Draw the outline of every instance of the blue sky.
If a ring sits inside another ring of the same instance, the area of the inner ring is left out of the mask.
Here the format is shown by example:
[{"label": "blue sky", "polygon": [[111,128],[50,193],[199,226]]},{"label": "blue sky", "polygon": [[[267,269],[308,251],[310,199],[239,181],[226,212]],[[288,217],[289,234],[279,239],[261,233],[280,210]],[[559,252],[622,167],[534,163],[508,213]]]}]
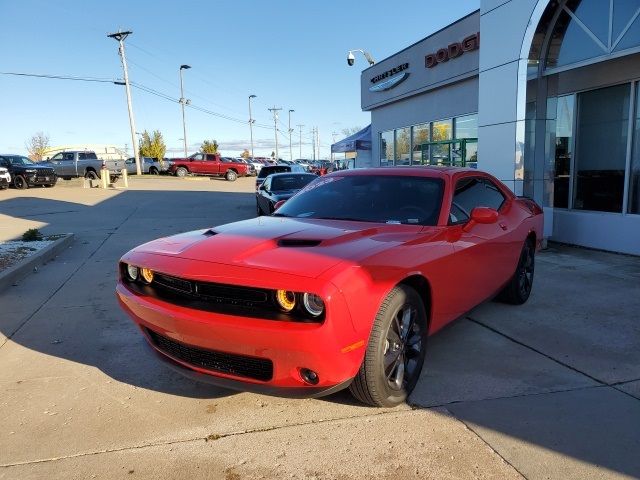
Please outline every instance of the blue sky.
[{"label": "blue sky", "polygon": [[[322,156],[328,155],[333,131],[340,133],[343,128],[368,125],[370,116],[360,109],[359,77],[367,62],[359,55],[353,68],[346,65],[347,50],[362,47],[379,61],[478,8],[480,0],[459,0],[446,2],[432,0],[378,1],[220,1],[186,0],[178,1],[0,0],[0,72],[25,72],[114,79],[123,77],[116,42],[105,35],[119,29],[133,31],[126,44],[131,80],[178,99],[179,95],[179,65],[185,63],[193,67],[184,73],[186,97],[198,106],[245,122],[234,122],[187,108],[187,135],[192,152],[206,138],[219,140],[223,154],[236,155],[249,146],[248,95],[254,93],[253,116],[257,123],[271,128],[254,128],[255,155],[271,153],[274,142],[273,121],[267,107],[282,107],[279,128],[286,133],[288,109],[294,109],[291,125],[303,124],[303,157],[311,157],[311,126],[319,127]],[[26,153],[25,141],[38,130],[49,134],[52,145],[93,142],[131,147],[131,143],[124,88],[108,83],[90,83],[0,75],[1,152]],[[133,102],[137,131],[160,129],[173,156],[178,154],[182,144],[182,125],[179,105],[133,88]],[[279,138],[282,158],[288,158],[288,140],[282,133]],[[295,126],[294,145],[298,144],[298,130]]]}]

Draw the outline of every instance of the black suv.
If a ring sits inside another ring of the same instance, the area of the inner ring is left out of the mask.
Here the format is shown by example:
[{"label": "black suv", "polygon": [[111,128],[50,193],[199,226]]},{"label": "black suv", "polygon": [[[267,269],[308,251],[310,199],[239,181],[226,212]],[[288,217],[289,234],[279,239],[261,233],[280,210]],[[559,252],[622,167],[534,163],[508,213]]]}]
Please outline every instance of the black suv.
[{"label": "black suv", "polygon": [[52,187],[57,182],[57,176],[52,167],[40,165],[23,156],[2,154],[0,157],[0,166],[7,168],[11,176],[13,187],[20,189],[25,189],[34,186],[39,186]]}]

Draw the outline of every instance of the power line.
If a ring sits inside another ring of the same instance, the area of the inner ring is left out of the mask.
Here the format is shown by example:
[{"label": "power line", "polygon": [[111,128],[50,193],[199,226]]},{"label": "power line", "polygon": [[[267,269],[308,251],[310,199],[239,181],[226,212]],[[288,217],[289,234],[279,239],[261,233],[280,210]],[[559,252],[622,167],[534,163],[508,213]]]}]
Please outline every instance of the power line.
[{"label": "power line", "polygon": [[117,81],[115,79],[111,79],[91,77],[84,77],[64,75],[39,74],[19,72],[0,72],[0,75],[16,76],[29,77],[39,78],[54,79],[62,80],[81,81],[85,82],[108,83],[113,83]]}]

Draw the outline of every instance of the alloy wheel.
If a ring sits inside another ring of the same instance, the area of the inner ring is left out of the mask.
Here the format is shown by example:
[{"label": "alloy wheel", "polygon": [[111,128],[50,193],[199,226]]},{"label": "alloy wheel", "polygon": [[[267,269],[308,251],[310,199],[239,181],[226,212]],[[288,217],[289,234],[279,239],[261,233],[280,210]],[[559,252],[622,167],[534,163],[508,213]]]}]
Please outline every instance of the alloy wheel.
[{"label": "alloy wheel", "polygon": [[413,382],[415,376],[419,373],[422,361],[422,350],[424,346],[424,335],[423,328],[417,320],[417,310],[409,304],[405,304],[396,312],[387,332],[383,358],[384,374],[389,387],[394,390],[401,390]]}]

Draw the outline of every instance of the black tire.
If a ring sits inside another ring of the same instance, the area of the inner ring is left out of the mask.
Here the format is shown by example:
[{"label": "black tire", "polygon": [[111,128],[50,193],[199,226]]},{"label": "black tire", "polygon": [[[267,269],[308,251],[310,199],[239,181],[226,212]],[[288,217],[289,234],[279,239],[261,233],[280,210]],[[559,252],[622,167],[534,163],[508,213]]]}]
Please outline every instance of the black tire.
[{"label": "black tire", "polygon": [[13,183],[15,188],[23,190],[29,188],[29,186],[26,180],[23,176],[19,175],[18,175],[14,177],[14,179]]},{"label": "black tire", "polygon": [[95,171],[91,170],[90,170],[85,172],[85,178],[91,180],[95,180],[99,179],[99,178],[98,174]]},{"label": "black tire", "polygon": [[189,172],[186,167],[178,167],[176,170],[175,175],[178,177],[183,178],[187,176]]},{"label": "black tire", "polygon": [[225,175],[225,179],[228,181],[232,182],[236,180],[238,177],[237,173],[233,170],[228,170]]},{"label": "black tire", "polygon": [[7,189],[8,187],[8,185],[3,185],[1,186],[0,187],[0,191],[3,190]]},{"label": "black tire", "polygon": [[393,288],[382,303],[374,321],[363,363],[349,388],[354,397],[364,403],[379,407],[392,407],[403,403],[414,388],[420,376],[426,352],[427,328],[427,315],[421,298],[413,288],[402,284]]},{"label": "black tire", "polygon": [[508,283],[498,296],[499,300],[512,305],[520,305],[526,302],[530,295],[533,283],[535,267],[535,242],[531,239],[527,239],[524,244],[519,258],[515,273]]},{"label": "black tire", "polygon": [[155,167],[151,167],[149,170],[149,174],[152,175],[159,175],[159,172],[157,168]]},{"label": "black tire", "polygon": [[111,184],[115,184],[119,179],[120,177],[117,175],[110,175],[110,182]]}]

